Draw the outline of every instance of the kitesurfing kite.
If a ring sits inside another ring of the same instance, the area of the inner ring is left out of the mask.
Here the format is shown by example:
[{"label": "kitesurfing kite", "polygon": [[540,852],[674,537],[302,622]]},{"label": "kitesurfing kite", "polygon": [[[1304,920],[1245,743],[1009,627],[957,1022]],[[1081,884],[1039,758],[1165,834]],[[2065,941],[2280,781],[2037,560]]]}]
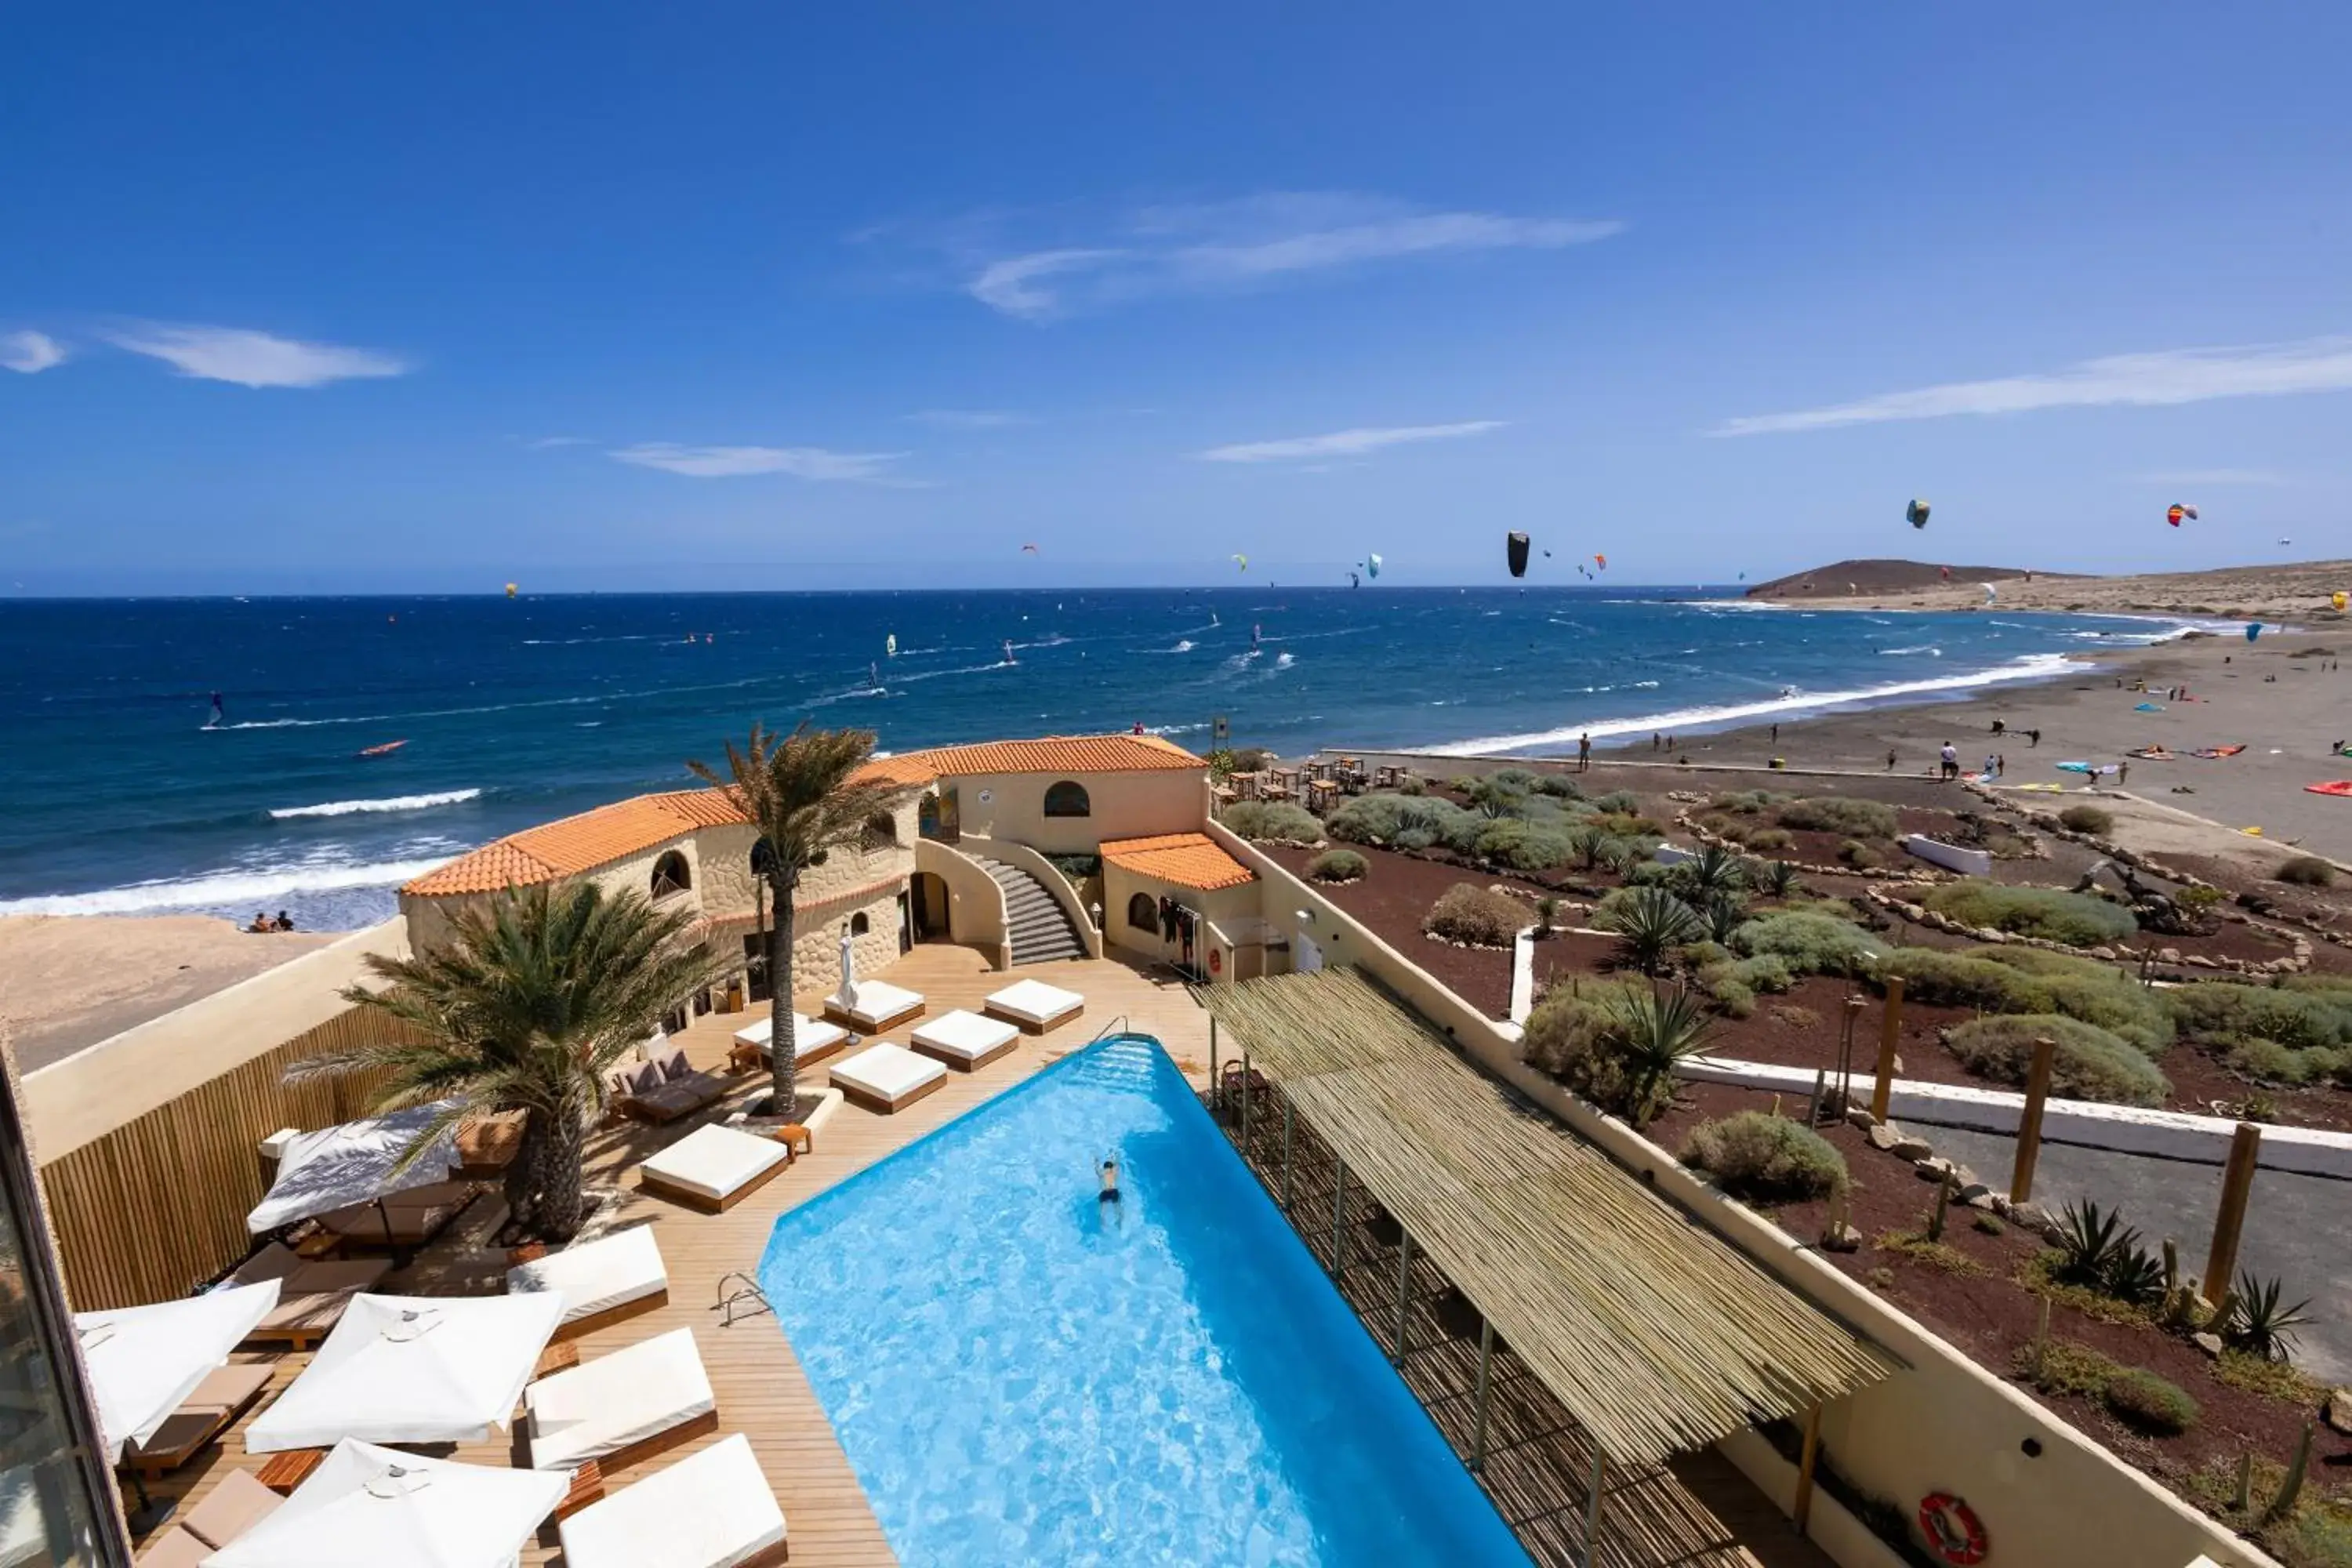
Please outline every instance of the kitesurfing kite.
[{"label": "kitesurfing kite", "polygon": [[1530,536],[1524,531],[1511,531],[1507,536],[1507,559],[1509,574],[1513,578],[1522,578],[1526,574],[1531,542]]},{"label": "kitesurfing kite", "polygon": [[1382,557],[1376,552],[1368,553],[1365,564],[1366,575],[1376,580],[1380,574],[1383,564]]},{"label": "kitesurfing kite", "polygon": [[2333,593],[2330,601],[2332,607],[2339,612],[2345,611],[2347,605],[2347,594],[2344,591],[2339,590]]},{"label": "kitesurfing kite", "polygon": [[1247,571],[1248,558],[1245,554],[1235,553],[1230,558],[1236,563],[1239,570],[1244,572]]},{"label": "kitesurfing kite", "polygon": [[516,598],[518,595],[518,584],[513,582],[509,582],[505,584],[505,595],[510,600]]},{"label": "kitesurfing kite", "polygon": [[2199,517],[2198,508],[2175,502],[2168,510],[2166,515],[2168,524],[2177,529],[2184,520],[2196,521]]},{"label": "kitesurfing kite", "polygon": [[1607,563],[1605,554],[1596,553],[1592,558],[1598,569],[1605,571]]},{"label": "kitesurfing kite", "polygon": [[1927,523],[1930,512],[1930,504],[1927,500],[1915,498],[1908,504],[1906,513],[1906,519],[1915,529],[1924,529]]},{"label": "kitesurfing kite", "polygon": [[1034,542],[1024,542],[1020,548],[1022,553],[1038,553],[1039,546]]},{"label": "kitesurfing kite", "polygon": [[2251,622],[2246,626],[2244,634],[2247,641],[2251,643],[2256,641],[2263,628],[2263,623],[2257,622]]},{"label": "kitesurfing kite", "polygon": [[894,658],[898,655],[898,644],[894,632],[886,637],[886,655]]},{"label": "kitesurfing kite", "polygon": [[1938,567],[1940,581],[1948,582],[1951,577],[1951,570],[1948,565]]},{"label": "kitesurfing kite", "polygon": [[1990,605],[1997,602],[1998,595],[1996,587],[1991,583],[1980,584],[1984,595],[1984,601],[1987,605]]}]

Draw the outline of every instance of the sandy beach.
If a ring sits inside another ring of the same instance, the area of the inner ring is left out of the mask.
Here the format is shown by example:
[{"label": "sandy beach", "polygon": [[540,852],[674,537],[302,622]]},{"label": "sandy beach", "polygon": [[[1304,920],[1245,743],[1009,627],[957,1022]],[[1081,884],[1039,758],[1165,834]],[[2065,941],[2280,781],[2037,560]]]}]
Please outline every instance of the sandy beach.
[{"label": "sandy beach", "polygon": [[340,933],[247,934],[226,920],[194,915],[142,917],[93,916],[26,916],[0,918],[0,1013],[10,1024],[20,1067],[28,1071],[334,941]]}]

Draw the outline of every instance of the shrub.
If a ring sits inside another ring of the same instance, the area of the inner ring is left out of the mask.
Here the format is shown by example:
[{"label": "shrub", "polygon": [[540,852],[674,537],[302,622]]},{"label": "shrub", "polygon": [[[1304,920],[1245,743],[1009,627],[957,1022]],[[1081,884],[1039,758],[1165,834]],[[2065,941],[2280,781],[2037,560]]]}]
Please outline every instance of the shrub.
[{"label": "shrub", "polygon": [[2284,861],[2273,873],[2274,879],[2294,885],[2322,888],[2331,886],[2335,879],[2335,868],[2329,861],[2316,857],[2298,856]]},{"label": "shrub", "polygon": [[2295,1338],[2291,1331],[2311,1321],[2304,1310],[2309,1306],[2308,1299],[2291,1305],[2283,1305],[2283,1283],[2276,1279],[2264,1279],[2242,1269],[2231,1296],[2230,1313],[2217,1330],[2227,1345],[2268,1361],[2288,1361]]},{"label": "shrub", "polygon": [[1551,992],[1534,1011],[1527,1026],[1522,1047],[1525,1059],[1605,1109],[1643,1128],[1673,1102],[1675,1064],[1706,1047],[1709,1023],[1695,997],[1685,990],[1660,993],[1630,986],[1598,986],[1581,994]]},{"label": "shrub", "polygon": [[1850,962],[1873,963],[1885,952],[1885,945],[1859,927],[1843,921],[1811,912],[1782,911],[1763,915],[1744,923],[1732,932],[1729,945],[1745,956],[1774,955],[1781,959],[1791,974],[1843,973]]},{"label": "shrub", "polygon": [[1730,964],[1721,963],[1700,969],[1696,977],[1698,986],[1725,1016],[1737,1019],[1745,1019],[1753,1016],[1757,1005],[1755,991],[1737,978]]},{"label": "shrub", "polygon": [[1481,859],[1523,872],[1549,870],[1568,864],[1577,852],[1567,832],[1516,818],[1501,818],[1487,824],[1476,834],[1470,851]]},{"label": "shrub", "polygon": [[1845,796],[1803,797],[1780,806],[1776,816],[1780,826],[1792,828],[1835,833],[1857,838],[1893,838],[1897,831],[1897,818],[1894,808],[1877,802]]},{"label": "shrub", "polygon": [[1718,944],[1728,943],[1731,933],[1747,920],[1744,901],[1736,895],[1719,892],[1711,897],[1698,911],[1705,925],[1709,940]]},{"label": "shrub", "polygon": [[1776,853],[1787,851],[1796,843],[1793,834],[1781,827],[1758,827],[1748,832],[1742,841],[1747,848],[1760,853]]},{"label": "shrub", "polygon": [[1583,798],[1583,789],[1572,777],[1561,773],[1548,773],[1539,777],[1535,786],[1538,793],[1559,799],[1580,802]]},{"label": "shrub", "polygon": [[1444,839],[1448,829],[1465,820],[1471,823],[1474,835],[1481,820],[1444,798],[1386,794],[1356,796],[1332,813],[1322,828],[1332,840],[1389,847],[1410,850],[1429,848]]},{"label": "shrub", "polygon": [[1729,792],[1713,796],[1707,803],[1708,810],[1752,816],[1763,815],[1788,798],[1759,790],[1739,792]]},{"label": "shrub", "polygon": [[1787,961],[1779,953],[1764,952],[1740,960],[1732,966],[1732,977],[1753,991],[1776,994],[1787,992],[1793,985],[1795,977]]},{"label": "shrub", "polygon": [[1840,861],[1859,870],[1866,871],[1882,868],[1885,862],[1884,857],[1870,845],[1858,839],[1848,838],[1841,844],[1837,856]]},{"label": "shrub", "polygon": [[2201,1411],[2197,1402],[2179,1386],[2144,1368],[2121,1371],[2108,1381],[2101,1395],[2103,1404],[2116,1417],[2135,1428],[2156,1436],[2174,1436],[2186,1431],[2196,1423]]},{"label": "shrub", "polygon": [[1902,973],[1909,997],[1925,1005],[1966,1006],[1995,1014],[2058,1014],[2107,1029],[2151,1055],[2159,1054],[2173,1038],[2172,1020],[2162,994],[2145,990],[2111,966],[2059,953],[2027,949],[1984,947],[1956,952],[1909,946],[1884,962],[1879,973]]},{"label": "shrub", "polygon": [[2020,1015],[1979,1018],[1951,1029],[1947,1039],[1953,1053],[1971,1072],[2021,1088],[2027,1081],[2037,1039],[2045,1036],[2056,1041],[2052,1091],[2063,1097],[2142,1106],[2160,1105],[2170,1085],[2147,1058],[2127,1041],[2105,1029],[2058,1015]]},{"label": "shrub", "polygon": [[1846,1187],[1849,1173],[1842,1155],[1811,1128],[1766,1112],[1748,1110],[1723,1119],[1705,1121],[1693,1129],[1681,1156],[1684,1162],[1712,1173],[1725,1191],[1754,1202],[1801,1201],[1824,1196]]},{"label": "shrub", "polygon": [[1973,928],[1989,928],[2078,947],[2099,945],[2126,939],[2138,929],[2131,911],[2103,900],[2053,889],[2009,886],[1969,879],[1931,889],[1923,900],[1928,910]]},{"label": "shrub", "polygon": [[1639,812],[1641,804],[1638,796],[1630,791],[1620,790],[1610,792],[1593,799],[1591,803],[1595,809],[1605,814],[1631,816]]},{"label": "shrub", "polygon": [[1335,848],[1318,855],[1306,866],[1306,876],[1314,880],[1334,883],[1348,882],[1362,879],[1369,873],[1369,863],[1363,856],[1350,849]]},{"label": "shrub", "polygon": [[1708,844],[1703,846],[1691,857],[1675,867],[1694,892],[1707,896],[1738,894],[1745,888],[1745,866],[1736,852],[1721,845]]},{"label": "shrub", "polygon": [[2063,826],[2074,832],[2105,837],[2112,832],[2114,826],[2112,814],[2102,808],[2088,805],[2076,805],[2066,808],[2058,815]]},{"label": "shrub", "polygon": [[2322,1047],[2295,1050],[2265,1038],[2242,1040],[2231,1047],[2225,1060],[2231,1069],[2255,1081],[2288,1087],[2298,1087],[2338,1076],[2352,1059],[2352,1054]]},{"label": "shrub", "polygon": [[[1786,900],[1801,889],[1802,886],[1795,867],[1785,860],[1774,860],[1760,868],[1754,877],[1755,885],[1767,896],[1776,899]],[[1766,846],[1753,845],[1760,849]]]},{"label": "shrub", "polygon": [[2285,988],[2226,982],[2206,982],[2176,988],[2171,1003],[2181,1026],[2192,1039],[2222,1042],[2260,1039],[2297,1050],[2352,1044],[2352,993]]},{"label": "shrub", "polygon": [[1224,807],[1219,817],[1225,826],[1239,837],[1256,842],[1276,841],[1307,844],[1318,843],[1324,837],[1324,826],[1309,811],[1286,802],[1237,801]]},{"label": "shrub", "polygon": [[2060,1261],[2052,1272],[2056,1280],[2136,1304],[2147,1300],[2151,1284],[2160,1292],[2163,1279],[2162,1265],[2141,1246],[2137,1230],[2122,1225],[2119,1210],[2102,1211],[2094,1201],[2067,1204],[2063,1212],[2057,1247]]},{"label": "shrub", "polygon": [[1662,888],[1646,887],[1622,890],[1628,895],[1611,908],[1615,894],[1604,900],[1595,924],[1617,934],[1623,961],[1653,975],[1668,952],[1697,938],[1705,929],[1699,916],[1679,899]]},{"label": "shrub", "polygon": [[1456,883],[1439,898],[1423,921],[1424,931],[1445,939],[1475,946],[1502,947],[1510,945],[1517,931],[1528,923],[1529,910],[1517,900],[1469,883]]}]

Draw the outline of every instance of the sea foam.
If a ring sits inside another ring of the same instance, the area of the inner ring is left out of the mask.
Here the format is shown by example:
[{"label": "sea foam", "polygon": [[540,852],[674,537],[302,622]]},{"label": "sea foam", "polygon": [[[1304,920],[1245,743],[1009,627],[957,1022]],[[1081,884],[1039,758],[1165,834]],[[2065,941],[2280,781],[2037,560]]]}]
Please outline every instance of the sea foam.
[{"label": "sea foam", "polygon": [[341,801],[299,806],[271,809],[268,814],[274,819],[341,816],[353,814],[411,812],[461,803],[478,798],[483,793],[478,787],[402,796]]}]

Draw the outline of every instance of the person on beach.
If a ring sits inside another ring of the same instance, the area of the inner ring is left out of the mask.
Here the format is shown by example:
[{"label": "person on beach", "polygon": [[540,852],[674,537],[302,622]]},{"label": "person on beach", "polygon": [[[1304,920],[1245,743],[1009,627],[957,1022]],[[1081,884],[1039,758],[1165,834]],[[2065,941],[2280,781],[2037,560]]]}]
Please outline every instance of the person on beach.
[{"label": "person on beach", "polygon": [[1770,728],[1770,742],[1777,745],[1779,727],[1776,721]]},{"label": "person on beach", "polygon": [[1885,763],[1886,771],[1891,773],[1895,769],[1898,760],[1898,754],[1895,749],[1890,748],[1886,754]]},{"label": "person on beach", "polygon": [[2004,753],[1996,753],[1994,759],[1996,774],[2004,777],[2006,773],[2006,759]]},{"label": "person on beach", "polygon": [[1939,757],[1940,777],[1944,780],[1956,780],[1959,772],[1959,763],[1957,750],[1954,744],[1948,741],[1940,747]]},{"label": "person on beach", "polygon": [[2119,762],[2117,769],[2118,785],[2127,783],[2128,775],[2128,759]]},{"label": "person on beach", "polygon": [[1578,771],[1581,773],[1589,771],[1591,744],[1589,732],[1580,735],[1578,753]]},{"label": "person on beach", "polygon": [[272,931],[278,932],[292,932],[296,928],[288,910],[280,909],[272,924]]},{"label": "person on beach", "polygon": [[1997,776],[1996,757],[1992,754],[1987,754],[1980,777],[1984,782],[1989,782]]},{"label": "person on beach", "polygon": [[265,911],[257,910],[251,923],[246,929],[248,934],[268,934],[272,929],[268,916]]},{"label": "person on beach", "polygon": [[2030,748],[2037,748],[2040,741],[2042,732],[2039,728],[2027,731]]}]

